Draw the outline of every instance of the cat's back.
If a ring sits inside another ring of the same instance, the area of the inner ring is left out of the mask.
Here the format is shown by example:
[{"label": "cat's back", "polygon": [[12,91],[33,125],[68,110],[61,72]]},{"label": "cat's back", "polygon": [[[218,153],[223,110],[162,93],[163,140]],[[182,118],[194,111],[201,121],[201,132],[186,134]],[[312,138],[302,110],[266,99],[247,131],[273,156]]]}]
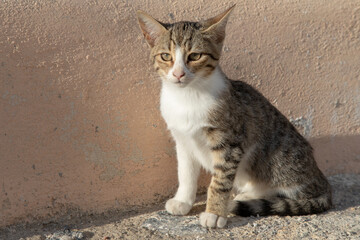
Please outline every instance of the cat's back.
[{"label": "cat's back", "polygon": [[[236,123],[247,122],[247,124],[254,123],[253,129],[262,129],[264,130],[269,127],[273,123],[277,123],[283,125],[280,127],[290,127],[287,118],[266,99],[260,92],[250,85],[245,82],[238,80],[232,80],[228,79],[228,90],[224,92],[219,102],[219,106],[214,117],[217,119],[213,121],[223,121]],[[230,114],[224,114],[226,113],[232,113]]]},{"label": "cat's back", "polygon": [[268,107],[272,106],[268,100],[257,90],[254,87],[247,83],[243,81],[239,80],[230,80],[229,78],[230,86],[231,86],[230,93],[233,101],[239,102],[252,108],[257,107],[264,107],[268,108]]},{"label": "cat's back", "polygon": [[297,150],[304,152],[312,151],[311,146],[282,113],[275,107],[258,91],[250,85],[242,81],[237,81],[229,80],[229,89],[224,94],[219,102],[218,108],[213,113],[210,121],[220,129],[233,129],[229,133],[229,138],[235,139],[241,137],[243,144],[250,145],[257,143],[262,149],[265,155],[273,155],[277,151],[296,154]]}]

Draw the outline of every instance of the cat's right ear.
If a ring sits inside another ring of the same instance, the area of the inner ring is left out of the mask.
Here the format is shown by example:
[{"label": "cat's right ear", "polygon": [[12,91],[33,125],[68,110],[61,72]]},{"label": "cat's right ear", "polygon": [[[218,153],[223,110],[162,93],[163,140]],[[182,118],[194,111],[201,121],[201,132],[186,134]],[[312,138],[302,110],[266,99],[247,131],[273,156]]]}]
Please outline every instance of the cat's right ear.
[{"label": "cat's right ear", "polygon": [[153,18],[149,15],[142,11],[138,10],[137,15],[140,27],[144,35],[145,39],[151,48],[154,47],[155,41],[159,36],[167,30],[161,23]]}]

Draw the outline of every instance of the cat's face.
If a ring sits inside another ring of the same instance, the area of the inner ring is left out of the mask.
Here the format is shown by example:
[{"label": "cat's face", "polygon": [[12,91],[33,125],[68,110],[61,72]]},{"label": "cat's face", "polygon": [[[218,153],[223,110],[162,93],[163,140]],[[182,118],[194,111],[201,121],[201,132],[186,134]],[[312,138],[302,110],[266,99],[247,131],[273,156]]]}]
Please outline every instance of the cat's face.
[{"label": "cat's face", "polygon": [[218,63],[220,57],[222,45],[225,35],[225,29],[228,16],[233,7],[223,13],[215,17],[205,21],[199,22],[179,22],[172,24],[162,24],[145,13],[138,11],[137,13],[140,26],[148,43],[151,48],[151,59],[155,69],[164,81],[179,87],[183,87],[194,84],[198,81],[202,81],[214,71]]}]

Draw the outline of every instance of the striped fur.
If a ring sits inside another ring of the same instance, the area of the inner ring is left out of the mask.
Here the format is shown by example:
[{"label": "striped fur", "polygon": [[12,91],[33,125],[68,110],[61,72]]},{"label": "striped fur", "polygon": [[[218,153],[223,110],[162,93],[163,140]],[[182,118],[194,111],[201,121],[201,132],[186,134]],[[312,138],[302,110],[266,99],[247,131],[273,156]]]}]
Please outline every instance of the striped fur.
[{"label": "striped fur", "polygon": [[230,207],[233,214],[245,217],[254,216],[262,216],[275,215],[286,216],[303,215],[314,214],[323,212],[327,210],[331,207],[331,196],[326,194],[320,196],[316,198],[306,199],[294,199],[275,197],[267,199],[256,199],[244,201],[234,201],[233,205]]},{"label": "striped fur", "polygon": [[[227,78],[218,65],[225,33],[225,26],[232,8],[216,16],[202,22],[180,22],[172,24],[164,24],[142,12],[138,12],[138,19],[145,38],[151,48],[150,58],[162,81],[160,105],[161,113],[176,143],[179,185],[176,195],[166,203],[166,210],[175,215],[184,215],[189,212],[195,200],[200,166],[212,173],[212,178],[208,190],[206,211],[200,215],[200,223],[206,227],[224,227],[229,213],[245,216],[256,215],[302,215],[322,212],[332,207],[330,186],[314,160],[312,147],[285,117],[260,93],[249,85],[241,81],[234,81]],[[232,193],[236,194],[235,200],[231,201],[230,197]]]}]

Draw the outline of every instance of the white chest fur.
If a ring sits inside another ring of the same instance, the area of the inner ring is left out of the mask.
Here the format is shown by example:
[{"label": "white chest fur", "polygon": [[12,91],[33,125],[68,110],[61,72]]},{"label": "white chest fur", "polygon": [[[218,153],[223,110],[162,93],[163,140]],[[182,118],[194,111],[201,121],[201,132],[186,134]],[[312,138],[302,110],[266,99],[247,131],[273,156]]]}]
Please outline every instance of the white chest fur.
[{"label": "white chest fur", "polygon": [[185,134],[193,135],[196,131],[208,125],[207,120],[209,111],[214,107],[215,103],[215,99],[211,95],[205,94],[200,94],[191,89],[175,89],[178,91],[171,91],[163,90],[161,97],[161,112],[167,124],[169,129],[174,129]]},{"label": "white chest fur", "polygon": [[208,113],[216,106],[219,93],[225,88],[225,83],[224,78],[220,71],[216,70],[208,79],[203,79],[201,83],[188,86],[181,88],[171,83],[164,82],[161,93],[161,113],[166,122],[168,127],[171,131],[174,136],[176,141],[181,138],[182,142],[187,143],[187,148],[202,165],[208,170],[212,171],[210,152],[206,145],[205,135],[204,137],[202,134],[201,128],[211,126],[208,121]]},{"label": "white chest fur", "polygon": [[213,74],[206,79],[200,80],[193,80],[197,82],[183,88],[179,87],[172,83],[168,83],[164,80],[161,93],[161,112],[170,130],[175,129],[183,133],[192,134],[203,127],[209,126],[207,121],[209,112],[216,106],[218,96],[225,87],[224,77],[220,71],[221,70],[215,70]]}]

